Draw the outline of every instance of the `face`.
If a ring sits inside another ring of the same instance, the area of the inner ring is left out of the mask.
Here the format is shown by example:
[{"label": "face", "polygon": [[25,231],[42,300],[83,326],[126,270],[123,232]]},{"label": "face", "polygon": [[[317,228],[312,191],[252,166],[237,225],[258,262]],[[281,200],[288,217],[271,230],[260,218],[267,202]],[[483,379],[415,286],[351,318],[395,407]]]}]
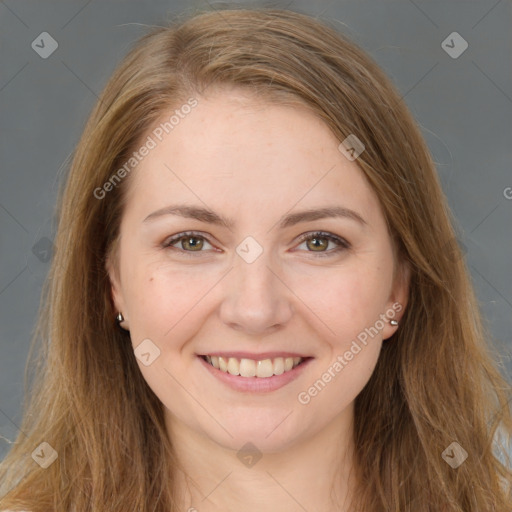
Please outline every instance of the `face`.
[{"label": "face", "polygon": [[[156,143],[130,176],[128,199],[121,224],[121,235],[117,257],[108,264],[115,306],[123,315],[143,378],[165,406],[168,429],[184,430],[228,448],[238,449],[249,440],[262,451],[275,452],[301,443],[352,415],[353,402],[373,372],[383,340],[395,333],[389,318],[399,319],[406,296],[406,286],[393,277],[397,270],[391,242],[379,203],[358,166],[338,150],[339,142],[327,127],[306,109],[272,105],[237,91],[218,91],[209,98],[198,97],[198,104],[161,140],[149,133]],[[311,211],[330,209],[324,216]],[[162,115],[162,121],[168,120],[172,112]]]}]

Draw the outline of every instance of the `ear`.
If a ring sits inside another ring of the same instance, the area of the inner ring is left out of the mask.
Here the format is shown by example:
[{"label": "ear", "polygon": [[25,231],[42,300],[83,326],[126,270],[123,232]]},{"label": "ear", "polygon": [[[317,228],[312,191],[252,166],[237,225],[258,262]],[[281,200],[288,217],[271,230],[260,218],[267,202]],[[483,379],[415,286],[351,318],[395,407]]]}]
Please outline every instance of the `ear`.
[{"label": "ear", "polygon": [[116,312],[121,312],[124,318],[124,320],[121,325],[123,328],[127,328],[128,323],[127,321],[128,317],[123,296],[120,280],[118,261],[117,254],[117,250],[116,248],[109,253],[106,259],[105,267],[109,278],[111,294],[112,299]]},{"label": "ear", "polygon": [[[387,318],[382,333],[384,341],[389,338],[399,329],[401,319],[403,316],[407,305],[410,285],[410,279],[411,271],[408,262],[402,260],[399,264],[394,277],[392,290],[387,304],[385,314]],[[390,320],[394,320],[398,321],[398,325],[391,325]]]}]

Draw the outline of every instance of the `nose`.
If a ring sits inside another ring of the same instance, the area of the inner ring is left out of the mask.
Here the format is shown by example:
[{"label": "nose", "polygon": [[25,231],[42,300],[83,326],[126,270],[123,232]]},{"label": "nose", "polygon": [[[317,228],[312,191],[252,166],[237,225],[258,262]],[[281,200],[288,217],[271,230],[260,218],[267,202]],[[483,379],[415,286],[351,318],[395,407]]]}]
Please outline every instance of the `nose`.
[{"label": "nose", "polygon": [[288,323],[293,313],[293,307],[292,300],[294,296],[292,292],[286,285],[278,274],[276,265],[272,266],[264,251],[256,261],[249,263],[240,258],[235,262],[234,267],[226,277],[223,300],[220,309],[220,319],[231,328],[253,335],[263,335],[272,333]]}]

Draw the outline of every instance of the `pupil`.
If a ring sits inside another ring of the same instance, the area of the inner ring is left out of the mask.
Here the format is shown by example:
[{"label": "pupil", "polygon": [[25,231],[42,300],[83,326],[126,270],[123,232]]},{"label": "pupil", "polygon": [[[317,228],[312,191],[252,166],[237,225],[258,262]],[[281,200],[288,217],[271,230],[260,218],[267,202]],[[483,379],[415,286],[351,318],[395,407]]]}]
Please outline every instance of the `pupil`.
[{"label": "pupil", "polygon": [[[191,238],[186,239],[187,244],[193,248],[197,247],[201,243],[198,239],[194,237],[189,237]],[[196,240],[196,243],[194,243],[194,240]]]},{"label": "pupil", "polygon": [[[312,242],[318,242],[319,238],[321,241],[322,239],[318,237],[316,237],[312,239]],[[320,243],[320,245],[315,245],[313,246],[317,248],[320,247],[325,246],[325,241],[324,243]]]}]

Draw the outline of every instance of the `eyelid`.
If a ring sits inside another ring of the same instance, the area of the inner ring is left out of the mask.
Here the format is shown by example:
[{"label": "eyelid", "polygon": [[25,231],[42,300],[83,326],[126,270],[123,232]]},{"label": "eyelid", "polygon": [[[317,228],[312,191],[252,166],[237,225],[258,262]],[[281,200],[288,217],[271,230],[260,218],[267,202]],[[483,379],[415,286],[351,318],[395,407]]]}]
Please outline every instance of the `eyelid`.
[{"label": "eyelid", "polygon": [[348,241],[341,237],[332,233],[323,231],[312,231],[299,236],[299,242],[303,242],[303,241],[311,238],[318,237],[326,238],[339,244],[350,249],[351,245]]},{"label": "eyelid", "polygon": [[[322,257],[327,257],[338,253],[341,251],[350,249],[352,246],[347,240],[333,233],[322,231],[310,231],[298,236],[298,243],[300,244],[306,240],[315,238],[316,237],[325,238],[337,244],[337,247],[328,251],[305,251],[305,252]],[[177,248],[171,246],[187,236],[201,238],[211,245],[213,245],[205,235],[200,232],[194,231],[185,231],[172,236],[166,239],[161,245],[162,248],[167,248],[174,249],[183,254],[193,257],[197,256],[206,251],[187,251]]]}]

